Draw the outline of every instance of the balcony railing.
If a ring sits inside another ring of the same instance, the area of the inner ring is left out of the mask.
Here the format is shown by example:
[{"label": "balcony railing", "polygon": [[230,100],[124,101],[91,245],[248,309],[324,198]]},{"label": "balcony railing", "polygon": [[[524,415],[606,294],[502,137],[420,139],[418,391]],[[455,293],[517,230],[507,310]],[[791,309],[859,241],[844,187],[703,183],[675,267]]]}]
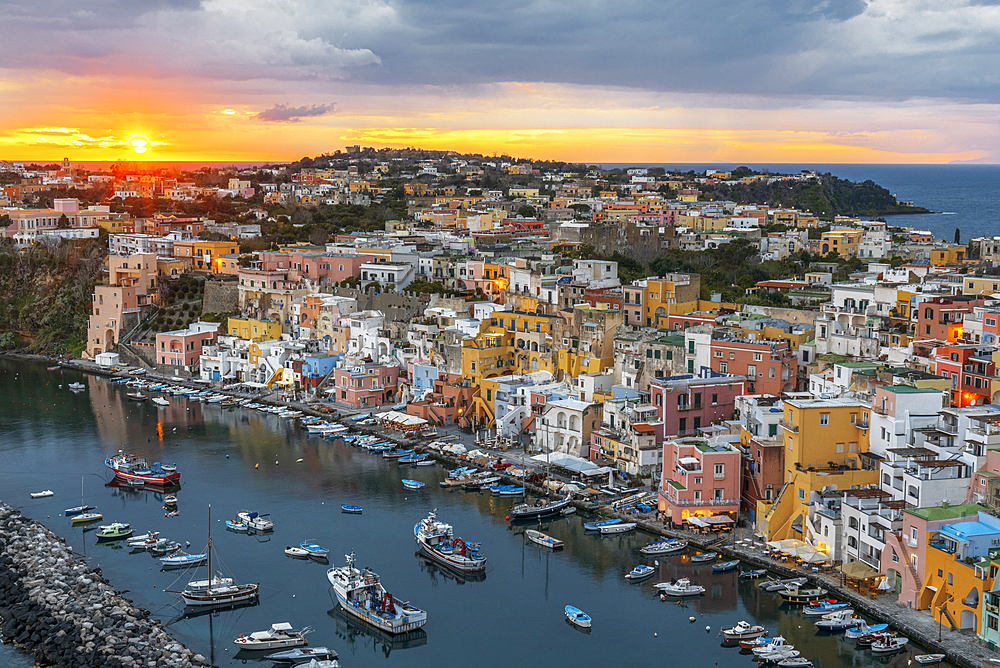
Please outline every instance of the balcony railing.
[{"label": "balcony railing", "polygon": [[791,424],[782,418],[779,422],[779,425],[784,428],[794,433],[799,433],[799,427]]},{"label": "balcony railing", "polygon": [[682,506],[702,507],[711,506],[725,506],[738,505],[741,500],[734,498],[727,498],[723,499],[693,500],[681,499],[674,501],[675,505]]}]

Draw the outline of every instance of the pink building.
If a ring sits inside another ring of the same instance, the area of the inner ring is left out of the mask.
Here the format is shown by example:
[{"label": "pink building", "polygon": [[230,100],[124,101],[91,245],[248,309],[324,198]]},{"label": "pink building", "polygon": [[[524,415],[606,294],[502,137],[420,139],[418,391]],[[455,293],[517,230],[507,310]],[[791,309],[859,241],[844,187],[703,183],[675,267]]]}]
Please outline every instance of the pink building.
[{"label": "pink building", "polygon": [[712,338],[710,367],[717,372],[747,376],[747,394],[769,394],[778,395],[795,390],[799,363],[787,340],[756,340],[727,337],[718,339]]},{"label": "pink building", "polygon": [[677,438],[664,441],[663,472],[658,506],[661,512],[669,512],[673,525],[688,523],[697,525],[703,522],[702,518],[723,515],[735,521],[740,505],[741,454],[739,449],[724,441],[709,441],[699,438]]},{"label": "pink building", "polygon": [[732,417],[736,411],[735,398],[744,394],[745,377],[727,374],[719,374],[703,368],[703,373],[651,379],[649,388],[650,403],[657,408],[658,417],[664,424],[664,432],[667,436],[696,434],[699,428],[706,427],[716,421]]},{"label": "pink building", "polygon": [[92,360],[99,353],[113,351],[118,342],[123,326],[133,327],[138,324],[140,311],[138,290],[132,286],[125,287],[116,285],[99,285],[94,288],[93,303],[93,312],[89,317],[86,351],[86,355]]},{"label": "pink building", "polygon": [[330,254],[323,252],[302,253],[288,252],[260,252],[258,255],[263,271],[288,271],[290,280],[299,280],[305,278],[321,284],[337,283],[360,274],[361,265],[373,260],[371,255]]},{"label": "pink building", "polygon": [[200,321],[192,324],[186,329],[160,333],[157,334],[155,347],[158,364],[179,367],[191,371],[198,367],[203,347],[214,344],[220,324]]},{"label": "pink building", "polygon": [[385,403],[391,403],[394,399],[398,385],[399,368],[395,366],[387,366],[372,362],[367,359],[352,364],[348,363],[343,367],[334,370],[334,398],[337,402],[358,408],[375,407]]}]

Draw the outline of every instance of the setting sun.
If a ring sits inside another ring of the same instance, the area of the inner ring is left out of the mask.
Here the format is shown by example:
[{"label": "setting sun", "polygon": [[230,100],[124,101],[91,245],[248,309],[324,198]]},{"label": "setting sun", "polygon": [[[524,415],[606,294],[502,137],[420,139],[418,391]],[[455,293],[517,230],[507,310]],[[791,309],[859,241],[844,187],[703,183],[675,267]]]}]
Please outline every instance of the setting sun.
[{"label": "setting sun", "polygon": [[143,137],[134,137],[128,142],[135,153],[140,154],[146,153],[149,149],[149,143],[147,139]]}]

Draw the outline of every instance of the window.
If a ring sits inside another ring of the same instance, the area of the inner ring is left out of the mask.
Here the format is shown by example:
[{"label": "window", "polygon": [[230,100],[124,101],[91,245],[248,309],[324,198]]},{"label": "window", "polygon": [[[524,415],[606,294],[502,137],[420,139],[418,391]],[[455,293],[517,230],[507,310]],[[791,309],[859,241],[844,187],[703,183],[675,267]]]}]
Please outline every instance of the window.
[{"label": "window", "polygon": [[701,491],[699,490],[695,490],[694,492],[694,496],[693,500],[697,502],[702,500],[701,499]]},{"label": "window", "polygon": [[735,360],[735,354],[734,352],[730,352],[729,355],[729,359],[731,360]]},{"label": "window", "polygon": [[657,359],[661,359],[661,351],[657,350],[655,351],[654,352],[654,358]]},{"label": "window", "polygon": [[855,442],[851,442],[848,444],[848,448],[849,452],[853,453],[857,452],[857,443]]},{"label": "window", "polygon": [[821,426],[825,426],[829,425],[829,420],[830,414],[828,413],[821,413],[820,416],[820,424]]},{"label": "window", "polygon": [[712,394],[711,397],[711,401],[712,405],[717,405],[718,401],[718,395],[716,394]]},{"label": "window", "polygon": [[756,365],[747,365],[746,375],[751,379],[756,377]]},{"label": "window", "polygon": [[646,353],[646,357],[648,358],[652,358],[652,350],[648,349],[647,349]]},{"label": "window", "polygon": [[859,523],[857,519],[858,518],[852,517],[849,520],[849,528],[852,529],[858,529],[859,527]]},{"label": "window", "polygon": [[911,527],[910,534],[910,546],[913,547],[917,546],[917,527]]},{"label": "window", "polygon": [[762,353],[753,353],[753,361],[762,361]]},{"label": "window", "polygon": [[850,424],[853,425],[857,423],[857,414],[853,412],[850,416]]},{"label": "window", "polygon": [[998,618],[995,616],[987,614],[987,625],[990,630],[997,631],[998,629]]},{"label": "window", "polygon": [[722,476],[724,476],[724,464],[720,463],[716,463],[715,466],[715,474],[717,477]]},{"label": "window", "polygon": [[836,446],[836,452],[839,453],[843,453],[844,451],[844,443],[837,443]]},{"label": "window", "polygon": [[719,372],[722,373],[727,373],[728,371],[728,366],[726,362],[720,362],[719,365]]},{"label": "window", "polygon": [[829,535],[829,527],[828,525],[824,525],[824,537],[828,537]]},{"label": "window", "polygon": [[894,548],[893,548],[891,552],[891,558],[894,563],[898,563],[899,559],[897,554]]},{"label": "window", "polygon": [[668,360],[672,360],[673,358],[673,351],[668,350],[667,352],[666,350],[666,359]]},{"label": "window", "polygon": [[723,355],[722,351],[714,351],[714,357],[718,358],[722,358],[724,356]]},{"label": "window", "polygon": [[799,488],[798,491],[798,498],[803,501],[805,497],[803,488]]},{"label": "window", "polygon": [[695,485],[701,485],[702,483],[702,478],[700,477],[695,477],[694,482]]},{"label": "window", "polygon": [[679,420],[678,431],[682,433],[686,432],[686,418],[680,418]]},{"label": "window", "polygon": [[854,536],[849,536],[848,539],[848,545],[853,548],[857,548],[857,541]]}]

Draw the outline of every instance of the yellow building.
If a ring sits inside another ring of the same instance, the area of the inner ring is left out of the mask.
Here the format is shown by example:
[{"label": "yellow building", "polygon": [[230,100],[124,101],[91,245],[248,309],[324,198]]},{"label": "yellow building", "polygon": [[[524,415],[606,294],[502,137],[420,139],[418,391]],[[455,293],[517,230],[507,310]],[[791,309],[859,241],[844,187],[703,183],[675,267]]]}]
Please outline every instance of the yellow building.
[{"label": "yellow building", "polygon": [[677,312],[677,305],[698,300],[700,292],[700,277],[696,274],[677,274],[664,278],[650,278],[646,280],[646,286],[643,300],[645,325],[655,327],[667,327],[667,316],[672,312]]},{"label": "yellow building", "polygon": [[850,258],[856,257],[863,237],[863,231],[859,230],[838,229],[822,233],[820,244],[820,251],[823,256],[831,252],[837,252],[841,257]]},{"label": "yellow building", "polygon": [[942,265],[959,264],[966,262],[966,247],[961,245],[951,244],[947,244],[940,247],[935,247],[930,253],[930,264],[938,266]]},{"label": "yellow building", "polygon": [[502,376],[512,373],[514,364],[513,334],[502,327],[488,325],[482,326],[479,335],[465,339],[462,343],[462,378],[470,379],[472,385],[479,385],[484,378]]},{"label": "yellow building", "polygon": [[228,335],[255,342],[259,342],[280,339],[282,331],[281,324],[274,320],[244,319],[229,317],[227,325],[227,331]]},{"label": "yellow building", "polygon": [[508,192],[509,197],[514,198],[523,198],[527,199],[536,198],[539,196],[539,188],[510,188]]},{"label": "yellow building", "polygon": [[136,222],[132,219],[109,219],[100,219],[96,221],[98,226],[108,231],[109,234],[118,234],[126,232],[126,224],[131,226]]}]

